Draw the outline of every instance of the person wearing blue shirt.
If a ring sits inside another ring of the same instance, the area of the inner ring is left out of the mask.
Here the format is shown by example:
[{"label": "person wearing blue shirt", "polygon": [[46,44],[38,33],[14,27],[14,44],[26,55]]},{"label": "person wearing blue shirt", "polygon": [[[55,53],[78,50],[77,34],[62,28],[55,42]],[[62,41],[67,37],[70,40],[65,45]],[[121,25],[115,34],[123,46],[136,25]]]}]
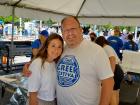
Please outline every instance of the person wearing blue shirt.
[{"label": "person wearing blue shirt", "polygon": [[3,36],[3,26],[4,25],[0,24],[0,37]]},{"label": "person wearing blue shirt", "polygon": [[123,29],[123,31],[120,37],[120,38],[123,42],[123,45],[126,41],[127,42],[128,33],[126,29]]},{"label": "person wearing blue shirt", "polygon": [[[127,38],[128,40],[128,41],[124,43],[123,50],[127,50],[136,51],[140,50],[138,48],[138,44],[133,41],[133,35],[131,34],[129,34]],[[128,84],[132,84],[133,82],[133,76],[129,74],[127,74],[127,76],[126,80]]]},{"label": "person wearing blue shirt", "polygon": [[122,59],[122,54],[120,52],[121,48],[122,50],[123,44],[123,43],[121,39],[119,37],[120,33],[121,32],[117,29],[114,30],[114,35],[113,36],[109,36],[107,39],[107,40],[112,48],[114,49],[120,59],[121,61]]},{"label": "person wearing blue shirt", "polygon": [[131,34],[129,34],[127,38],[128,38],[128,41],[124,43],[123,49],[125,50],[138,51],[138,47],[137,42],[136,44],[133,40],[133,35]]},{"label": "person wearing blue shirt", "polygon": [[44,45],[43,44],[49,35],[48,31],[44,30],[40,32],[39,38],[35,40],[32,44],[32,55],[33,57],[36,56],[36,53],[37,55],[39,48],[42,46],[40,45]]}]

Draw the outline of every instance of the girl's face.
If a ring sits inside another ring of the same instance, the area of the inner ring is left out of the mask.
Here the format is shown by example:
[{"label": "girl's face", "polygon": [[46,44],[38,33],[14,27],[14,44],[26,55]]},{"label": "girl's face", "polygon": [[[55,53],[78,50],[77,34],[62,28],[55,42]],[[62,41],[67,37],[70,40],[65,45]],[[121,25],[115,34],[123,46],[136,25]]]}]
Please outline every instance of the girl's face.
[{"label": "girl's face", "polygon": [[61,55],[63,46],[61,41],[58,39],[54,39],[52,40],[51,40],[48,46],[48,60],[52,60],[51,61],[55,59]]}]

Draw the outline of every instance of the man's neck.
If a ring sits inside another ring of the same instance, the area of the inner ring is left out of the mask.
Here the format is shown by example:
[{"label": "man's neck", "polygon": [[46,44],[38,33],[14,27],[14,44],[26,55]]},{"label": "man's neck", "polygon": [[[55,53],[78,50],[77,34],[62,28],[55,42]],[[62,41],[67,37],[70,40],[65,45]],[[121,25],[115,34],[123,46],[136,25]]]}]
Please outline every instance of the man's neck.
[{"label": "man's neck", "polygon": [[73,49],[77,47],[82,43],[83,39],[80,39],[82,40],[78,42],[80,43],[75,44],[67,45],[68,47]]}]

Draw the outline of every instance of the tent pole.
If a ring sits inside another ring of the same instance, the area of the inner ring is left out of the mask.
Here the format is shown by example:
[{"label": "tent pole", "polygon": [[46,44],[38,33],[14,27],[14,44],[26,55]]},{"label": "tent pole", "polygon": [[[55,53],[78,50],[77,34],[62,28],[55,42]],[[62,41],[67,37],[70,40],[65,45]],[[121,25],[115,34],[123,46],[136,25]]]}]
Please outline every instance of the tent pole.
[{"label": "tent pole", "polygon": [[12,53],[9,54],[10,58],[10,62],[8,62],[8,67],[10,63],[10,70],[12,70],[12,65],[13,55],[14,41],[13,39],[14,35],[14,25],[15,11],[16,5],[20,3],[22,0],[20,0],[18,1],[14,4],[11,6],[13,7],[12,10],[12,30],[11,41],[11,45],[9,50],[12,50],[10,52]]},{"label": "tent pole", "polygon": [[11,49],[10,53],[11,51],[10,56],[10,63],[9,61],[10,65],[10,70],[12,70],[12,65],[13,53],[13,49],[14,43],[13,39],[14,35],[14,25],[15,11],[15,6],[13,6],[12,11],[12,29],[11,42],[11,46],[10,51]]},{"label": "tent pole", "polygon": [[135,42],[137,39],[137,30],[138,30],[136,25],[135,29],[135,33],[134,38]]},{"label": "tent pole", "polygon": [[19,18],[20,22],[19,34],[20,38],[22,35],[22,18],[21,17]]},{"label": "tent pole", "polygon": [[82,4],[79,9],[76,15],[77,18],[79,14],[84,5],[86,1],[87,0],[83,0]]}]

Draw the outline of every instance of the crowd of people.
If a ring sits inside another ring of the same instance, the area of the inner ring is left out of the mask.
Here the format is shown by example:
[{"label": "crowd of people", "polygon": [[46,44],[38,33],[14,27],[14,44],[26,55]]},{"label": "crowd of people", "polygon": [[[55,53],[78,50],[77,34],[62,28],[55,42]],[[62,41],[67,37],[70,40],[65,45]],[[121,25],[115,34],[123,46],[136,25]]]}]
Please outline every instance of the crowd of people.
[{"label": "crowd of people", "polygon": [[[27,87],[29,94],[29,98],[28,105],[119,105],[119,91],[121,82],[123,78],[123,72],[119,64],[119,63],[122,58],[120,54],[120,50],[129,48],[123,46],[122,39],[118,38],[119,30],[114,30],[114,35],[107,38],[106,40],[104,36],[97,37],[94,32],[90,33],[91,41],[87,40],[83,38],[83,31],[77,18],[72,16],[68,16],[61,21],[61,25],[62,37],[55,33],[48,35],[47,32],[41,33],[42,36],[45,36],[45,41],[35,48],[35,50],[33,46],[33,57],[32,61],[24,66],[23,70],[23,74],[28,77],[28,87]],[[132,47],[128,47],[133,50],[136,45],[135,45],[132,38],[128,38]],[[64,45],[63,39],[66,43]],[[128,46],[130,45],[125,45]],[[118,74],[119,71],[119,76]]]}]

